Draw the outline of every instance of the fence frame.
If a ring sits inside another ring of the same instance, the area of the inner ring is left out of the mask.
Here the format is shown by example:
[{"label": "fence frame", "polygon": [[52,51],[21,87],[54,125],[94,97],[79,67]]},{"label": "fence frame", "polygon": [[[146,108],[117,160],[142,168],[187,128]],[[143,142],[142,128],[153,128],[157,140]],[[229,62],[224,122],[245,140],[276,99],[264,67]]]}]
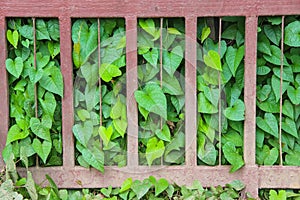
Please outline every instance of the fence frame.
[{"label": "fence frame", "polygon": [[[104,0],[100,1],[92,0],[88,1],[74,0],[22,0],[0,0],[0,72],[1,76],[0,83],[0,98],[3,102],[0,106],[0,152],[4,148],[9,124],[9,103],[8,78],[5,66],[7,45],[6,40],[6,17],[25,17],[58,18],[60,23],[61,65],[65,88],[62,104],[63,166],[55,167],[32,167],[34,179],[38,182],[44,180],[45,174],[49,174],[60,188],[96,188],[121,185],[122,181],[129,177],[136,179],[143,179],[149,176],[164,177],[178,184],[191,184],[193,180],[198,179],[204,186],[223,185],[237,178],[246,184],[246,191],[257,197],[259,188],[300,188],[300,167],[284,166],[257,166],[255,162],[256,106],[256,53],[257,29],[258,16],[287,15],[300,15],[300,0],[242,0],[238,1],[230,0],[176,0],[166,0],[162,1],[154,0]],[[127,166],[123,168],[113,167],[105,167],[105,173],[103,174],[94,169],[87,169],[75,165],[74,156],[74,141],[72,130],[74,119],[73,94],[73,75],[71,29],[71,18],[111,18],[118,17],[125,18],[126,26],[126,36],[127,40],[126,47],[126,54],[127,74],[127,99],[128,130],[128,159]],[[186,123],[185,129],[186,137],[186,161],[184,166],[175,166],[153,167],[138,166],[138,147],[137,106],[133,98],[133,93],[137,88],[137,19],[143,17],[185,17],[186,37],[192,39],[186,41],[185,65],[186,69],[186,81],[190,85],[185,95]],[[197,166],[196,145],[197,126],[196,72],[196,42],[197,24],[197,17],[221,17],[224,16],[245,16],[245,74],[244,99],[246,107],[244,129],[244,156],[245,166],[237,172],[229,174],[229,166]],[[1,154],[0,156],[0,167],[4,166]]]}]

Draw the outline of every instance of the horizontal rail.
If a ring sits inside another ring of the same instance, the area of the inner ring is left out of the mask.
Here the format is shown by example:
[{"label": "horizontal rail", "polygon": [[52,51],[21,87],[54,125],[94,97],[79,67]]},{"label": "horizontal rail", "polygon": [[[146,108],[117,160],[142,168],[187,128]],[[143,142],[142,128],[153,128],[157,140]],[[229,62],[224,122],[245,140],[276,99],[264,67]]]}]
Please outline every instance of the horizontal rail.
[{"label": "horizontal rail", "polygon": [[81,0],[55,0],[51,1],[39,0],[25,0],[21,1],[17,0],[2,0],[0,3],[0,15],[5,16],[22,17],[26,16],[45,17],[57,17],[66,13],[70,13],[70,17],[118,17],[131,16],[133,15],[143,17],[179,17],[188,15],[195,16],[239,16],[288,15],[299,14],[300,6],[300,0],[288,0],[284,1],[280,0],[242,0],[238,1],[218,0],[188,0],[179,0],[174,3],[174,1],[168,0],[161,1],[157,0],[106,0],[98,1],[94,0],[82,2]]}]

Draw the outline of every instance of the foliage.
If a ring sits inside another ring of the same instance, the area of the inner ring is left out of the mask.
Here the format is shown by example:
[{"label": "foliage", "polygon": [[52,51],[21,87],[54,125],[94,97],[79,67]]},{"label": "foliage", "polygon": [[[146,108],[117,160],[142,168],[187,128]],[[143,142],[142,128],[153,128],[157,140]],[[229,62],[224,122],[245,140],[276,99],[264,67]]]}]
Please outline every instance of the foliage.
[{"label": "foliage", "polygon": [[[36,38],[34,39],[32,19],[22,19],[14,18],[8,20],[7,38],[8,42],[8,57],[6,61],[6,68],[9,73],[9,93],[10,97],[9,101],[10,109],[10,128],[8,132],[6,146],[2,153],[5,161],[9,160],[9,155],[13,152],[15,159],[21,159],[24,165],[34,165],[36,160],[36,154],[40,159],[40,164],[45,165],[62,165],[61,114],[61,99],[63,96],[63,80],[60,68],[60,62],[59,25],[57,19],[36,19]],[[36,40],[36,66],[34,63],[34,40]]]},{"label": "foliage", "polygon": [[[96,19],[78,19],[73,22],[72,29],[73,52],[74,74],[74,91],[75,123],[73,127],[73,132],[76,139],[76,161],[82,166],[87,167],[92,166],[100,171],[104,171],[104,165],[115,165],[122,166],[126,165],[126,132],[127,126],[126,103],[126,98],[124,94],[126,78],[125,77],[125,39],[124,20],[120,19],[108,19],[100,20],[100,24]],[[98,36],[98,27],[100,31],[100,39]],[[98,40],[99,38],[101,42],[99,47]]]},{"label": "foliage", "polygon": [[158,19],[138,19],[138,90],[133,94],[138,104],[138,108],[139,114],[138,118],[139,124],[139,161],[141,165],[174,164],[183,164],[184,160],[184,106],[185,102],[184,93],[184,63],[183,59],[184,51],[184,24],[183,19],[164,19],[162,28]]},{"label": "foliage", "polygon": [[[212,35],[208,23],[209,19],[202,18],[198,20],[198,39],[203,44],[198,46],[197,61],[197,78],[198,112],[198,164],[203,165],[214,165],[218,164],[218,157],[221,156],[221,164],[231,164],[231,172],[236,171],[244,165],[243,156],[243,126],[245,107],[243,99],[244,77],[244,65],[243,61],[244,55],[244,18],[238,17],[222,18],[222,31],[220,44],[217,40],[217,36]],[[218,148],[222,148],[222,155],[219,155]],[[218,135],[221,130],[221,145]],[[212,32],[218,32],[217,29]]]},{"label": "foliage", "polygon": [[258,48],[257,73],[257,116],[256,121],[257,129],[256,136],[257,140],[256,145],[256,162],[260,165],[270,165],[279,164],[279,142],[280,98],[282,97],[282,140],[283,162],[284,165],[291,165],[300,166],[300,149],[299,134],[298,130],[300,126],[300,120],[299,115],[300,108],[299,104],[300,86],[299,62],[300,60],[299,36],[295,33],[299,32],[299,17],[289,16],[285,17],[284,40],[284,47],[283,52],[284,54],[282,62],[283,66],[282,79],[282,96],[280,93],[280,82],[281,74],[280,70],[281,62],[281,20],[278,20],[278,17],[263,17],[259,18]]},{"label": "foliage", "polygon": [[170,184],[166,179],[162,178],[158,180],[152,176],[141,181],[130,178],[126,179],[120,187],[116,188],[109,187],[105,188],[89,190],[90,189],[74,190],[58,189],[55,183],[50,176],[46,175],[46,180],[42,183],[45,185],[45,181],[47,181],[48,185],[44,186],[35,183],[33,179],[30,171],[27,171],[27,177],[20,177],[16,170],[13,154],[12,153],[10,158],[7,162],[6,168],[0,176],[1,185],[0,186],[0,194],[2,199],[7,200],[19,199],[20,200],[24,199],[41,200],[45,199],[66,200],[80,200],[85,199],[90,200],[94,199],[113,200],[129,200],[146,199],[153,200],[176,199],[180,200],[193,199],[225,199],[239,199],[246,198],[244,189],[245,185],[241,182],[237,180],[225,185],[225,187],[217,186],[218,187],[203,188],[199,181],[195,181],[191,186],[179,186],[175,184]]},{"label": "foliage", "polygon": [[284,190],[280,189],[280,190],[267,189],[263,189],[259,191],[259,195],[262,200],[299,200],[300,198],[300,191],[298,190]]}]

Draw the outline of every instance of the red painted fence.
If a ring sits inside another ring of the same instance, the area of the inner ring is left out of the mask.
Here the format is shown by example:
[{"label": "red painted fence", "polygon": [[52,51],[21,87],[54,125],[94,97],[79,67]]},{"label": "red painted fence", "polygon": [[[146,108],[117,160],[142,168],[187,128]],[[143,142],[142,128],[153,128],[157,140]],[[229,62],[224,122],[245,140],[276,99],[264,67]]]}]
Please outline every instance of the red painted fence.
[{"label": "red painted fence", "polygon": [[[0,97],[1,101],[0,112],[0,150],[4,149],[9,123],[8,85],[5,64],[6,56],[6,17],[55,17],[59,19],[60,28],[61,58],[61,66],[65,87],[62,103],[63,166],[42,168],[38,167],[32,169],[35,178],[38,182],[44,179],[44,174],[49,174],[61,188],[77,188],[81,187],[94,188],[105,187],[109,185],[118,186],[128,177],[135,179],[143,179],[151,175],[158,177],[164,177],[178,184],[189,184],[197,178],[205,186],[224,184],[238,178],[247,184],[246,190],[257,197],[259,188],[300,188],[300,168],[287,166],[257,166],[255,162],[256,108],[256,49],[258,16],[281,15],[300,15],[300,0],[242,0],[238,1],[228,0],[179,0],[175,1],[166,0],[162,1],[152,0],[104,0],[100,1],[92,0],[87,1],[77,0],[54,0],[50,1],[40,0],[0,0]],[[186,101],[185,105],[186,119],[185,133],[186,137],[186,160],[185,165],[181,166],[150,167],[138,165],[138,145],[137,106],[132,95],[137,88],[137,18],[144,17],[185,17],[186,37],[196,41],[197,25],[197,18],[208,16],[218,17],[225,16],[245,16],[245,75],[244,99],[246,108],[244,128],[244,156],[245,166],[240,170],[232,174],[229,173],[229,166],[197,166],[197,151],[195,137],[197,133],[196,62],[196,43],[187,39],[185,57],[186,77],[189,87],[185,94]],[[126,33],[127,43],[126,47],[127,69],[132,73],[127,73],[127,98],[127,104],[128,126],[128,159],[127,166],[123,168],[113,167],[106,167],[104,175],[93,169],[86,169],[75,165],[74,156],[74,141],[72,131],[74,111],[73,100],[73,66],[72,61],[71,22],[72,18],[84,18],[105,18],[118,17],[125,18],[126,24]],[[0,159],[0,166],[4,164]]]}]

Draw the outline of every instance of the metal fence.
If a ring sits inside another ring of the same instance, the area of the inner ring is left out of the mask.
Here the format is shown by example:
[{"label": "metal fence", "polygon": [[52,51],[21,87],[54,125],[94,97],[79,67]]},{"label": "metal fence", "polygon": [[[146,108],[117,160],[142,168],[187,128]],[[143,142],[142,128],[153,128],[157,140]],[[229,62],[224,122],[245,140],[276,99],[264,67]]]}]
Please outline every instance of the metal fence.
[{"label": "metal fence", "polygon": [[[300,168],[288,166],[257,166],[255,160],[256,136],[256,64],[257,34],[258,16],[285,15],[300,15],[300,0],[242,0],[238,1],[226,0],[213,0],[209,1],[199,0],[179,1],[129,0],[105,0],[101,1],[57,0],[50,1],[38,0],[1,0],[0,5],[0,98],[2,102],[0,109],[0,149],[4,149],[9,123],[9,103],[8,78],[5,66],[5,61],[7,56],[6,29],[6,18],[11,17],[35,17],[58,18],[60,26],[61,62],[61,68],[64,79],[64,96],[62,103],[63,165],[54,167],[31,167],[36,181],[42,181],[47,173],[51,176],[60,188],[78,188],[82,187],[97,188],[109,186],[120,186],[123,180],[129,177],[136,179],[144,179],[151,175],[158,177],[164,177],[178,184],[191,184],[193,180],[198,179],[205,186],[224,184],[235,179],[242,180],[246,185],[246,190],[258,197],[258,188],[300,188]],[[105,167],[105,173],[101,173],[96,170],[75,166],[74,151],[74,142],[72,128],[74,121],[73,90],[73,74],[71,28],[72,18],[110,18],[113,17],[125,18],[126,26],[126,45],[126,70],[131,72],[127,74],[127,113],[128,117],[127,154],[127,166],[122,168],[114,167]],[[197,166],[197,151],[195,138],[197,134],[196,61],[196,41],[198,17],[221,17],[223,16],[245,16],[245,66],[244,98],[246,109],[244,127],[244,156],[245,166],[235,173],[229,174],[229,166]],[[137,88],[137,19],[146,17],[185,17],[186,37],[191,39],[186,41],[185,64],[185,81],[189,87],[186,91],[185,96],[186,101],[185,106],[186,117],[185,132],[186,139],[185,152],[185,164],[181,166],[166,166],[162,168],[157,166],[138,166],[138,129],[137,122],[138,118],[137,105],[132,95]],[[4,165],[0,158],[0,166]]]}]

